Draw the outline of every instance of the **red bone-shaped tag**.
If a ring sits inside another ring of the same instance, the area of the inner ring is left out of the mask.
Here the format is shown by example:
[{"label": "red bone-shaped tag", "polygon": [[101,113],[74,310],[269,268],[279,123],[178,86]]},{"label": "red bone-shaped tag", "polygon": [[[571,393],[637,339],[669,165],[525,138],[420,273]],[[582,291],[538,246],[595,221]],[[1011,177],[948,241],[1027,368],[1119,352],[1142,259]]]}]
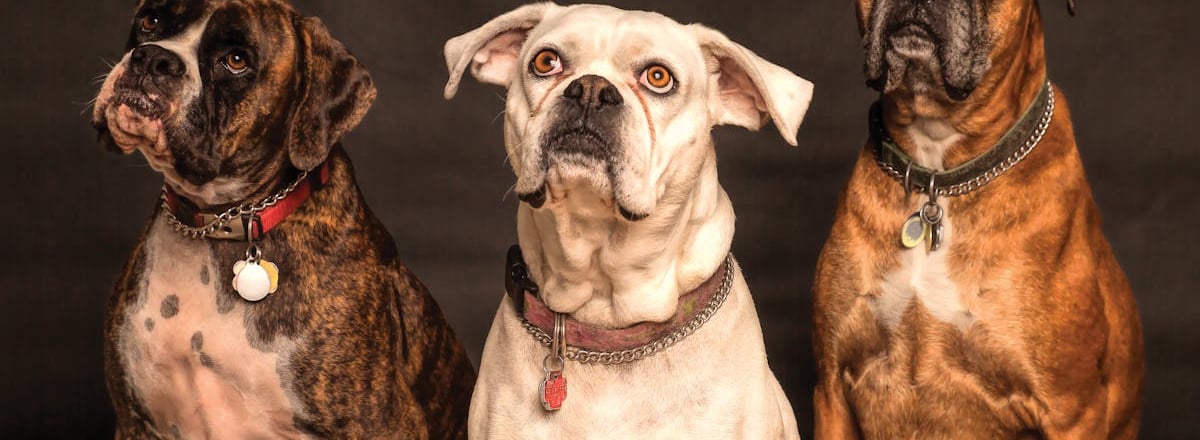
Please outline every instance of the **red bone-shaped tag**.
[{"label": "red bone-shaped tag", "polygon": [[545,410],[552,411],[560,409],[567,396],[567,382],[561,371],[549,371],[544,381],[540,387],[540,393],[542,404]]}]

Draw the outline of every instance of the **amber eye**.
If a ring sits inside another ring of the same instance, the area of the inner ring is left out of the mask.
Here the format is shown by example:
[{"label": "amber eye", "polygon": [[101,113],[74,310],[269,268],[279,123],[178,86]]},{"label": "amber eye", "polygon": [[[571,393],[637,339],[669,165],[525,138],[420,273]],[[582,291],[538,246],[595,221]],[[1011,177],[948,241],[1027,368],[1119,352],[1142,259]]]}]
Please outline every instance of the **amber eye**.
[{"label": "amber eye", "polygon": [[533,73],[539,76],[548,76],[560,73],[563,69],[562,62],[559,56],[555,51],[548,49],[544,49],[537,53],[531,62],[530,66]]},{"label": "amber eye", "polygon": [[146,33],[150,33],[156,30],[159,24],[159,20],[157,16],[151,14],[143,17],[140,21],[140,28],[141,32]]},{"label": "amber eye", "polygon": [[675,84],[673,77],[670,71],[664,66],[655,64],[645,69],[642,74],[640,81],[645,87],[654,92],[660,94],[664,94],[670,92],[673,88]]},{"label": "amber eye", "polygon": [[228,71],[236,75],[245,72],[249,66],[248,56],[244,52],[238,51],[232,51],[223,57],[221,62]]}]

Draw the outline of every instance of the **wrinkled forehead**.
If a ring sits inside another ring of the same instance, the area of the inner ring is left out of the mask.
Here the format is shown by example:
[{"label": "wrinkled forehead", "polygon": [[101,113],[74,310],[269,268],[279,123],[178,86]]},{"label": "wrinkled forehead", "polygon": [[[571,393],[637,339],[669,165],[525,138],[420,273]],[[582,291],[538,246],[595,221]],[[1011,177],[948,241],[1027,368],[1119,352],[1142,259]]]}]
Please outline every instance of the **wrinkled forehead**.
[{"label": "wrinkled forehead", "polygon": [[141,0],[137,8],[134,21],[135,29],[129,43],[130,49],[137,44],[137,26],[140,19],[147,16],[157,17],[161,30],[154,40],[168,40],[185,33],[193,32],[203,25],[204,43],[215,39],[230,44],[264,44],[277,43],[284,37],[291,35],[292,19],[296,14],[290,6],[278,0]]},{"label": "wrinkled forehead", "polygon": [[653,61],[664,62],[676,65],[699,63],[703,62],[695,35],[688,27],[660,14],[642,11],[628,11],[600,5],[580,5],[567,8],[544,21],[532,31],[526,45],[526,51],[535,51],[545,47],[556,48],[569,62],[589,61],[593,59],[607,59],[616,65]]}]

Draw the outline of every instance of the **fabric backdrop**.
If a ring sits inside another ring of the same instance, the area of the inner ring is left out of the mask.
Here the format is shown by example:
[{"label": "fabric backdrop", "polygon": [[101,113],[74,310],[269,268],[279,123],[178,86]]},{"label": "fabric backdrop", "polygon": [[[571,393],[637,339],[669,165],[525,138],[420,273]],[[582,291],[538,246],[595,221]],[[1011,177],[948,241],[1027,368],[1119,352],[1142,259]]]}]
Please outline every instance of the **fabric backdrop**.
[{"label": "fabric backdrop", "polygon": [[[101,332],[105,300],[158,196],[161,179],[138,156],[118,157],[95,144],[87,104],[98,87],[92,80],[121,56],[135,1],[58,0],[53,2],[7,1],[0,8],[0,131],[3,135],[0,277],[0,438],[97,438],[111,436],[113,419],[103,380]],[[1143,315],[1148,362],[1143,438],[1196,438],[1200,433],[1193,413],[1200,393],[1200,345],[1193,327],[1200,302],[1198,203],[1200,151],[1194,145],[1200,36],[1194,26],[1200,3],[1175,1],[1105,2],[1082,0],[1077,18],[1068,18],[1064,1],[1043,1],[1050,72],[1069,100],[1083,158],[1117,255],[1129,276]],[[503,158],[501,118],[503,90],[467,79],[454,102],[441,99],[446,73],[441,51],[444,41],[518,5],[513,1],[328,1],[297,1],[301,13],[318,16],[369,68],[381,94],[362,125],[345,142],[368,202],[396,238],[401,256],[429,286],[476,363],[502,292],[501,269],[506,248],[515,241],[516,198],[506,191],[515,181]],[[814,381],[810,337],[811,272],[832,220],[836,198],[866,137],[866,112],[876,94],[863,85],[861,46],[851,0],[670,0],[620,1],[616,6],[660,11],[682,22],[703,22],[816,84],[815,99],[799,134],[799,148],[788,147],[771,127],[754,134],[734,127],[716,129],[720,176],[738,214],[734,251],[744,268],[763,326],[770,363],[791,398],[806,439],[811,431],[811,389]]]}]

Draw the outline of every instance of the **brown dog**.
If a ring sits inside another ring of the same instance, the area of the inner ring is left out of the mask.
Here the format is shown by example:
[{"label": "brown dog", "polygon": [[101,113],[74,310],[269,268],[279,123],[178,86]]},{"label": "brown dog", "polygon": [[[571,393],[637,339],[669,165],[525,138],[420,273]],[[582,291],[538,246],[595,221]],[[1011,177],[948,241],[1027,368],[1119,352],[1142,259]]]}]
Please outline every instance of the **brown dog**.
[{"label": "brown dog", "polygon": [[1041,18],[1034,0],[971,0],[951,1],[857,0],[860,24],[865,37],[868,82],[883,93],[872,117],[872,139],[860,156],[839,204],[833,229],[822,254],[815,283],[814,347],[819,377],[814,396],[817,439],[1133,438],[1137,435],[1143,377],[1141,327],[1127,281],[1101,231],[1099,214],[1088,187],[1064,99],[1047,83]]},{"label": "brown dog", "polygon": [[398,259],[392,238],[366,205],[339,139],[359,123],[377,93],[366,70],[315,18],[304,18],[282,1],[143,1],[138,5],[124,59],[114,67],[99,95],[93,119],[102,141],[121,153],[140,151],[152,167],[164,175],[164,203],[156,209],[110,301],[105,339],[109,391],[117,414],[116,438],[462,438],[474,376],[471,364],[429,293]]}]

